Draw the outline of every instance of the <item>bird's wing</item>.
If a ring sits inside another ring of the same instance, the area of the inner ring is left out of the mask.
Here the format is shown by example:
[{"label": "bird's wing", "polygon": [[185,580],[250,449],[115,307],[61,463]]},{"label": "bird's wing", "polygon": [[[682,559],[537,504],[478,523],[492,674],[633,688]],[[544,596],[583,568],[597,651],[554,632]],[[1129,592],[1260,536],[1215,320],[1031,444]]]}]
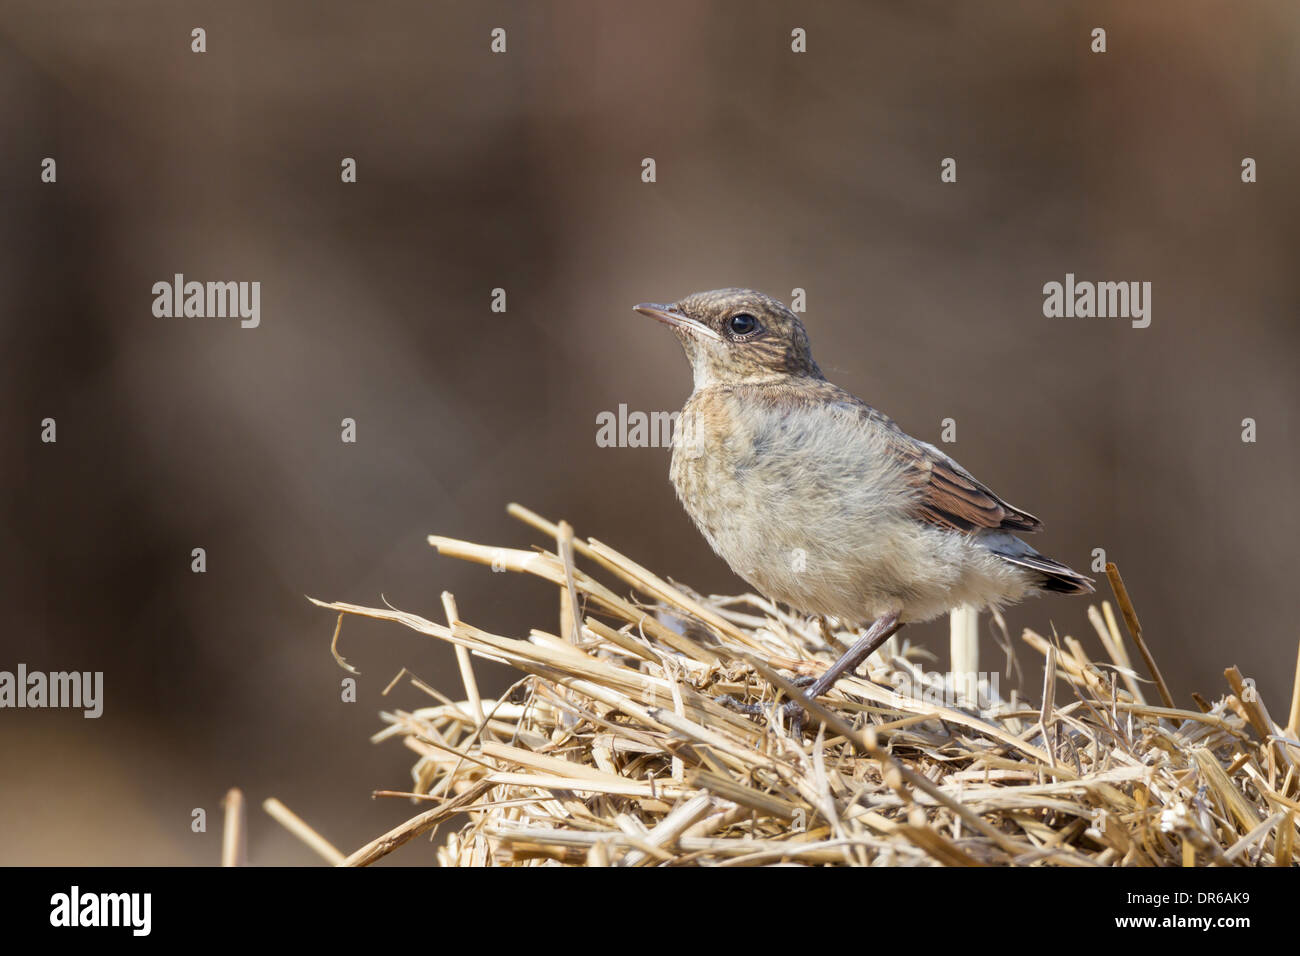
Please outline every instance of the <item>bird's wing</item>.
[{"label": "bird's wing", "polygon": [[1036,517],[1014,507],[999,497],[953,460],[932,445],[915,440],[900,431],[901,440],[890,442],[905,463],[905,474],[920,491],[917,505],[920,516],[931,523],[965,532],[982,528],[1034,532],[1042,530],[1042,524]]},{"label": "bird's wing", "polygon": [[854,398],[858,412],[880,430],[886,439],[888,449],[903,468],[904,477],[916,490],[916,517],[941,527],[966,532],[984,529],[1035,532],[1042,530],[1042,523],[1035,516],[1014,507],[1000,498],[947,455],[932,445],[913,438],[904,432],[886,415]]}]

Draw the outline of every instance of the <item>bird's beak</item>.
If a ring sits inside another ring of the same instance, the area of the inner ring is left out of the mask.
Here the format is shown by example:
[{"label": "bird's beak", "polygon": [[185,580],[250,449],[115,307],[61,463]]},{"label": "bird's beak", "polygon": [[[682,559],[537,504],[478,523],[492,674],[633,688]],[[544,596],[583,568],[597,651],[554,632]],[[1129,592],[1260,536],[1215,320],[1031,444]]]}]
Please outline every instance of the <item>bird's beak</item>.
[{"label": "bird's beak", "polygon": [[714,340],[721,341],[721,337],[713,330],[697,320],[688,317],[674,310],[668,306],[652,303],[643,303],[633,307],[636,311],[677,329],[682,329]]}]

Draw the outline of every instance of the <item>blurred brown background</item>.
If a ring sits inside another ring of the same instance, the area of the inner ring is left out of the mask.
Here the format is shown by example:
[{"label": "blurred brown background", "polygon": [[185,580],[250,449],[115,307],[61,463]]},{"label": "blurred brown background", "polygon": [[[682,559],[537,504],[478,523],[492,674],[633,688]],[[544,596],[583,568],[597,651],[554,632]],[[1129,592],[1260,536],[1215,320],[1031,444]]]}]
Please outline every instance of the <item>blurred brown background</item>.
[{"label": "blurred brown background", "polygon": [[[680,512],[667,479],[667,450],[597,448],[597,412],[680,408],[690,376],[674,338],[629,307],[724,285],[753,285],[785,299],[805,287],[815,352],[828,374],[930,442],[955,417],[958,461],[1049,526],[1034,544],[1084,570],[1097,546],[1121,566],[1164,674],[1184,706],[1192,689],[1217,697],[1229,663],[1254,677],[1277,717],[1285,714],[1298,639],[1293,621],[1300,214],[1300,31],[1295,3],[742,3],[141,2],[9,0],[0,11],[1,183],[0,450],[0,668],[104,670],[105,715],[0,710],[0,863],[215,863],[221,794],[235,784],[249,795],[252,863],[316,863],[315,857],[256,808],[275,794],[346,851],[411,815],[409,804],[370,799],[372,789],[409,787],[409,751],[368,743],[380,709],[425,703],[409,686],[379,696],[401,664],[452,693],[458,689],[451,650],[392,625],[345,624],[342,650],[362,672],[358,704],[339,703],[340,672],[327,651],[335,619],[304,596],[393,605],[437,619],[441,589],[454,590],[466,620],[513,636],[556,619],[549,586],[437,557],[423,541],[428,532],[523,547],[537,539],[503,512],[516,499],[708,593],[742,588]],[[261,281],[261,328],[243,331],[235,320],[154,318],[151,285],[180,271],[192,279]],[[1042,285],[1065,277],[1153,282],[1153,325],[1140,331],[1117,319],[1044,319]],[[1095,648],[1083,602],[1048,598],[1010,610],[1009,626],[1073,633]],[[913,633],[947,656],[943,622]],[[429,846],[417,842],[392,862],[428,862]],[[359,183],[339,183],[342,157],[358,159]],[[958,183],[939,183],[940,159],[958,159]],[[1107,28],[1109,53],[1089,52],[1092,27]],[[58,419],[58,444],[38,441],[43,417]],[[57,185],[38,182],[43,157],[57,158]],[[339,442],[341,418],[358,420],[358,444]],[[192,808],[208,809],[209,833],[189,832]],[[508,53],[489,53],[491,28],[507,29]],[[1259,183],[1240,182],[1242,157],[1259,161]],[[503,687],[510,674],[480,664],[484,685]],[[190,573],[191,548],[207,548],[208,573]],[[507,289],[509,312],[489,312],[492,288]],[[807,29],[808,53],[790,52],[791,28]],[[193,27],[207,29],[208,53],[189,52]],[[658,183],[639,180],[645,156],[657,159]],[[1258,443],[1239,440],[1246,416],[1258,420]]]}]

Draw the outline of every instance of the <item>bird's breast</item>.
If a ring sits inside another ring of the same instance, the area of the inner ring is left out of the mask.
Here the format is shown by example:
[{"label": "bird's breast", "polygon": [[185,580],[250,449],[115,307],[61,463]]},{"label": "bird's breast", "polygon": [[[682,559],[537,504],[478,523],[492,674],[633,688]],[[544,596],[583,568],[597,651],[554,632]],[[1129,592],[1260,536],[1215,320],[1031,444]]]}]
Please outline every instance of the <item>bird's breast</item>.
[{"label": "bird's breast", "polygon": [[907,492],[896,479],[871,432],[853,420],[826,408],[768,407],[726,394],[696,394],[682,412],[674,445],[670,476],[686,511],[714,549],[742,577],[766,595],[805,611],[845,616],[852,609],[893,606],[895,590],[902,585],[899,555],[914,527],[906,518]]}]

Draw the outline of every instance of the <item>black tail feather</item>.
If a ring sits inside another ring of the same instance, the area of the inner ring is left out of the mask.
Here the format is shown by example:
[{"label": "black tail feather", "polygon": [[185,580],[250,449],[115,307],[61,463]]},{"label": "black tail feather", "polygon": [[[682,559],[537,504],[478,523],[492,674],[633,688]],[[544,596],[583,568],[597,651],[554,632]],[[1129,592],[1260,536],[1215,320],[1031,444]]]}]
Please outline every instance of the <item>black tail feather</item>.
[{"label": "black tail feather", "polygon": [[1079,594],[1094,593],[1093,580],[1073,570],[1065,565],[1040,555],[1024,556],[1013,556],[998,554],[1009,562],[1036,572],[1039,577],[1039,587],[1043,590],[1064,594]]},{"label": "black tail feather", "polygon": [[1042,555],[1017,537],[1003,532],[990,532],[980,536],[978,541],[998,556],[1008,562],[1035,572],[1038,578],[1038,587],[1043,590],[1063,594],[1079,594],[1094,593],[1093,580],[1061,563]]}]

